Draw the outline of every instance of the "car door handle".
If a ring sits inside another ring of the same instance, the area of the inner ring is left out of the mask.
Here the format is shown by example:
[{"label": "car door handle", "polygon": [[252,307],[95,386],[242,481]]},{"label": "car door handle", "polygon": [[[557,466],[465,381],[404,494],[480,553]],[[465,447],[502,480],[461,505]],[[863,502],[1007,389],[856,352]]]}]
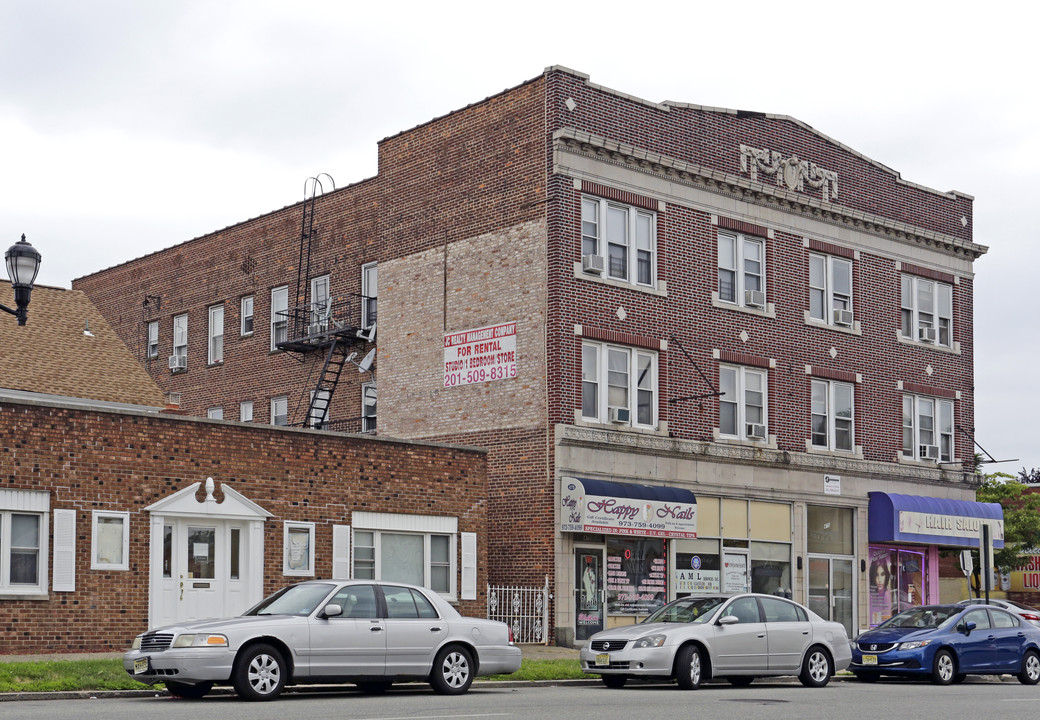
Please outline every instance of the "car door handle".
[{"label": "car door handle", "polygon": [[764,633],[762,633],[757,635],[758,638],[763,638],[767,635]]},{"label": "car door handle", "polygon": [[378,625],[374,625],[370,627],[370,631],[373,632],[382,632],[384,628]]},{"label": "car door handle", "polygon": [[440,632],[442,628],[437,626],[433,626],[435,627],[431,627],[430,630],[432,632]]}]

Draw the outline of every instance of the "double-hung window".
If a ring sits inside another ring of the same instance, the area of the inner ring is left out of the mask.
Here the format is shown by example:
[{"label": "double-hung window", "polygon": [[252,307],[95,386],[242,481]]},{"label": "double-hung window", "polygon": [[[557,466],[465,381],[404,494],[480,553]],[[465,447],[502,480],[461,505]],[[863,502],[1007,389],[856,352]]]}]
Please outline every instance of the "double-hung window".
[{"label": "double-hung window", "polygon": [[254,331],[254,296],[251,295],[242,297],[241,302],[241,317],[240,334],[243,336],[252,335]]},{"label": "double-hung window", "polygon": [[426,587],[446,597],[454,598],[456,569],[456,535],[431,532],[424,533],[361,529],[355,528],[353,532],[354,544],[353,578],[408,583]]},{"label": "double-hung window", "polygon": [[826,255],[809,254],[809,271],[810,317],[834,325],[851,326],[853,321],[852,302],[852,262],[843,258]]},{"label": "double-hung window", "polygon": [[361,385],[362,408],[362,424],[361,431],[364,433],[372,433],[376,432],[377,426],[377,388],[376,383],[365,383]]},{"label": "double-hung window", "polygon": [[253,401],[241,401],[240,406],[239,421],[244,422],[251,422],[253,419]]},{"label": "double-hung window", "polygon": [[650,351],[598,343],[584,343],[582,347],[582,418],[593,422],[610,423],[640,427],[656,427],[657,409],[657,354]]},{"label": "double-hung window", "polygon": [[767,439],[767,372],[742,366],[720,366],[720,419],[719,434],[724,437],[760,441]]},{"label": "double-hung window", "polygon": [[952,285],[916,276],[903,274],[901,278],[901,333],[903,337],[912,340],[948,347],[952,347]]},{"label": "double-hung window", "polygon": [[[47,513],[31,511],[22,508],[37,506],[43,507],[47,502],[35,500],[46,494],[16,491],[10,491],[9,495],[15,502],[8,506],[0,505],[0,593],[21,594],[34,594],[46,591],[46,565]],[[24,495],[30,499],[23,502],[19,496]]]},{"label": "double-hung window", "polygon": [[288,338],[288,286],[282,286],[271,291],[271,313],[270,317],[271,329],[271,342],[270,349],[273,351],[278,349],[278,343],[285,342]]},{"label": "double-hung window", "polygon": [[223,407],[219,406],[215,406],[207,408],[207,418],[210,419],[223,420]]},{"label": "double-hung window", "polygon": [[147,325],[147,358],[152,359],[158,357],[159,351],[159,342],[158,338],[159,330],[159,321],[150,321]]},{"label": "double-hung window", "polygon": [[[656,216],[653,212],[599,198],[583,197],[582,202],[582,258],[605,258],[605,274],[608,278],[645,286],[655,286]],[[586,262],[585,268],[600,266]]]},{"label": "double-hung window", "polygon": [[311,298],[309,335],[327,331],[328,327],[328,320],[331,312],[330,281],[328,274],[311,280]]},{"label": "double-hung window", "polygon": [[223,362],[224,334],[224,308],[222,304],[209,307],[208,359],[208,364],[214,364]]},{"label": "double-hung window", "polygon": [[718,232],[718,297],[721,302],[732,303],[741,307],[764,308],[766,303],[765,266],[765,245],[764,240],[735,233]]},{"label": "double-hung window", "polygon": [[362,308],[361,325],[363,329],[368,329],[377,323],[378,270],[377,262],[364,264],[361,269],[362,275],[361,291],[362,297]]},{"label": "double-hung window", "polygon": [[173,355],[170,366],[172,370],[187,370],[188,333],[188,314],[182,314],[173,318]]},{"label": "double-hung window", "polygon": [[288,396],[279,396],[271,399],[270,424],[275,425],[284,426],[288,425]]},{"label": "double-hung window", "polygon": [[811,385],[811,445],[815,448],[852,452],[854,446],[853,385],[846,383],[813,379]]},{"label": "double-hung window", "polygon": [[953,401],[924,396],[904,395],[902,400],[903,406],[902,420],[903,442],[902,454],[905,458],[943,462],[952,462],[954,458],[954,438]]}]

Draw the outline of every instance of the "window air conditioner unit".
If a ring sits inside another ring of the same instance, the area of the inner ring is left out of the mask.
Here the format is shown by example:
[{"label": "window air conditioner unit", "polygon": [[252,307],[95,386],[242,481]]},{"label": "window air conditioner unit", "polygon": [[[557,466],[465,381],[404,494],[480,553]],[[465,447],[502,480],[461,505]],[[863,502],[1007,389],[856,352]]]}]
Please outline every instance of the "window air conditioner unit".
[{"label": "window air conditioner unit", "polygon": [[935,328],[929,328],[921,327],[919,330],[919,340],[932,343],[936,342],[937,332]]},{"label": "window air conditioner unit", "polygon": [[745,290],[745,305],[752,307],[764,307],[765,303],[765,294],[763,291],[751,290]]},{"label": "window air conditioner unit", "polygon": [[180,370],[187,370],[187,355],[171,355],[169,358],[169,368],[171,371]]},{"label": "window air conditioner unit", "polygon": [[850,326],[853,324],[854,314],[852,310],[838,309],[833,309],[833,320],[835,324],[845,326]]},{"label": "window air conditioner unit", "polygon": [[316,335],[324,333],[327,331],[327,324],[323,322],[313,323],[309,324],[308,329],[308,335]]},{"label": "window air conditioner unit", "polygon": [[630,412],[629,408],[611,407],[608,409],[609,421],[613,423],[626,424],[630,422]]},{"label": "window air conditioner unit", "polygon": [[939,447],[936,445],[921,445],[919,448],[919,454],[922,459],[933,460],[938,460],[939,456]]},{"label": "window air conditioner unit", "polygon": [[755,439],[765,439],[765,425],[757,423],[746,423],[746,434],[748,438]]},{"label": "window air conditioner unit", "polygon": [[583,272],[593,274],[602,274],[605,269],[604,257],[600,255],[586,255],[582,257],[582,268]]}]

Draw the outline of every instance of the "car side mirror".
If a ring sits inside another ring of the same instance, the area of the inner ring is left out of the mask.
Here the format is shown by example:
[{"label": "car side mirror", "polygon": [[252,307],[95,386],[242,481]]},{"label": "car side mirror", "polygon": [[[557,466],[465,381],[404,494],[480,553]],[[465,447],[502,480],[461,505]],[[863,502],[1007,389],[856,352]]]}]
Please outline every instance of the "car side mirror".
[{"label": "car side mirror", "polygon": [[323,613],[326,618],[341,616],[343,611],[341,605],[337,604],[327,604],[323,610]]},{"label": "car side mirror", "polygon": [[717,621],[719,625],[729,625],[736,624],[740,622],[738,617],[731,615],[722,617]]},{"label": "car side mirror", "polygon": [[977,623],[969,621],[961,624],[960,628],[965,635],[970,635],[971,632],[977,628]]}]

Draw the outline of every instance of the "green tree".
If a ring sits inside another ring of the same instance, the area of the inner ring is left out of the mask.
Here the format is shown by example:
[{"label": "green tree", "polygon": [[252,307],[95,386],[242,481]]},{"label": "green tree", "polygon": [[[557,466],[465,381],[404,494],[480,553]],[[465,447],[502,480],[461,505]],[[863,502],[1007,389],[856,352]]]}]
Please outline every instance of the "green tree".
[{"label": "green tree", "polygon": [[[982,502],[997,503],[1002,506],[1004,517],[1004,548],[994,551],[994,563],[996,567],[1006,572],[1020,564],[1020,559],[1028,551],[1040,548],[1040,493],[1034,493],[1014,476],[1000,472],[981,476],[983,481],[977,492],[977,501]],[[1017,478],[1040,477],[1040,471],[1034,469],[1031,473],[1021,472]],[[978,588],[977,578],[980,566],[976,552],[975,573]]]}]

